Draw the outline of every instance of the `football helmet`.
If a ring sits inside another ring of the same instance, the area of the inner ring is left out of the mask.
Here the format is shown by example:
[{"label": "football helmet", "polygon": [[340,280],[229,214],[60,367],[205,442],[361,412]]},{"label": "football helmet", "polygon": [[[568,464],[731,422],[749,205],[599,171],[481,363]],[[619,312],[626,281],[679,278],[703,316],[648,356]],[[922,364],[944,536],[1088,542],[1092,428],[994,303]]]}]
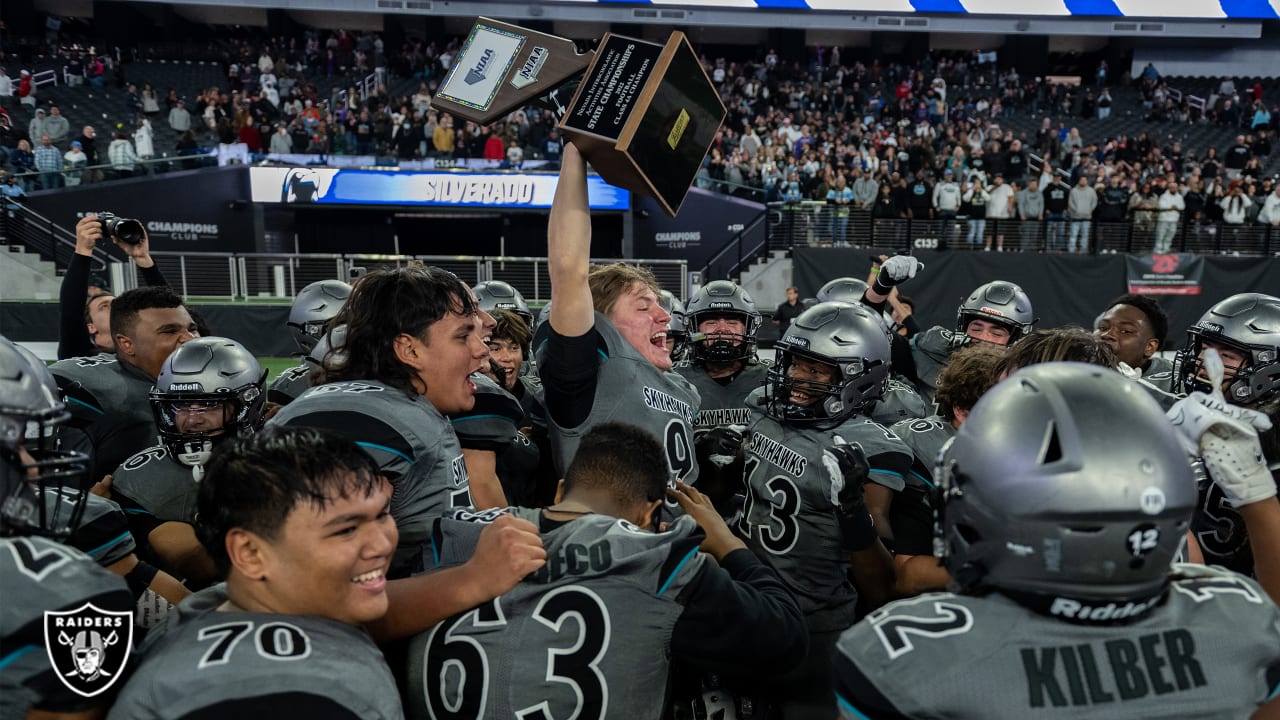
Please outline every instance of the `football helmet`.
[{"label": "football helmet", "polygon": [[1166,586],[1172,560],[1182,544],[1198,496],[1192,468],[1156,401],[1139,386],[1111,369],[1082,363],[1055,362],[1024,367],[986,393],[975,405],[953,439],[941,450],[933,473],[940,498],[935,527],[935,551],[962,593],[990,587],[1052,601],[1051,613],[1081,619],[1103,619],[1079,614],[1089,607],[1072,599],[1138,603],[1157,596]]},{"label": "football helmet", "polygon": [[828,282],[817,292],[816,299],[820,302],[844,302],[852,304],[860,304],[868,286],[865,281],[850,277],[839,277]]},{"label": "football helmet", "polygon": [[[766,412],[772,417],[795,424],[810,424],[822,427],[832,427],[860,412],[883,396],[890,373],[890,337],[881,321],[865,306],[834,302],[817,304],[793,320],[785,334],[775,345],[776,360],[768,372],[765,385]],[[789,372],[796,357],[831,365],[837,372],[836,381],[829,383],[789,377]],[[821,397],[816,403],[804,407],[791,401],[793,391]]]},{"label": "football helmet", "polygon": [[1267,401],[1280,395],[1280,298],[1258,293],[1242,293],[1230,297],[1214,305],[1189,329],[1186,347],[1175,357],[1175,390],[1181,393],[1200,391],[1209,393],[1212,389],[1199,359],[1206,342],[1216,344],[1240,352],[1247,359],[1239,369],[1227,368],[1224,380],[1228,383],[1223,395],[1230,403],[1246,405]]},{"label": "football helmet", "polygon": [[671,292],[664,289],[658,293],[659,304],[669,314],[671,318],[668,324],[667,337],[672,343],[670,354],[673,362],[678,362],[683,359],[687,351],[689,336],[686,314],[686,306]]},{"label": "football helmet", "polygon": [[[686,320],[691,336],[692,358],[699,361],[726,362],[751,360],[756,354],[756,337],[761,321],[761,316],[749,294],[734,282],[716,279],[698,290],[690,300],[686,313]],[[704,336],[699,327],[703,321],[723,316],[740,318],[745,326],[743,334],[719,333],[713,338]]]},{"label": "football helmet", "polygon": [[533,329],[534,316],[522,294],[509,283],[498,280],[491,280],[475,285],[472,289],[476,296],[479,309],[488,312],[497,309],[503,309],[511,311],[524,318],[528,328]]},{"label": "football helmet", "polygon": [[324,333],[328,323],[341,309],[351,292],[351,286],[339,280],[324,280],[309,284],[298,293],[291,308],[287,324],[293,332],[300,353],[304,356],[312,349]]},{"label": "football helmet", "polygon": [[967,329],[970,322],[978,319],[1002,325],[1009,330],[1009,346],[1034,329],[1035,318],[1030,298],[1017,284],[1004,281],[994,281],[978,286],[958,308],[955,332],[952,343],[956,346],[967,344],[969,340]]},{"label": "football helmet", "polygon": [[[31,355],[6,339],[0,337],[0,535],[39,535],[63,541],[78,527],[83,514],[88,492],[89,457],[83,453],[57,449],[56,427],[69,417],[55,381],[42,361],[29,362]],[[65,497],[66,502],[45,502],[40,499],[57,492]]]},{"label": "football helmet", "polygon": [[347,324],[339,324],[329,329],[305,357],[306,362],[317,367],[324,367],[327,358],[331,367],[338,367],[345,364],[347,356],[345,347],[347,330]]},{"label": "football helmet", "polygon": [[[234,340],[218,337],[206,337],[193,340],[179,347],[165,361],[150,394],[151,405],[162,442],[176,461],[191,467],[204,466],[218,439],[253,433],[262,426],[265,407],[265,382],[267,373],[252,354]],[[220,414],[220,423],[213,422]]]}]

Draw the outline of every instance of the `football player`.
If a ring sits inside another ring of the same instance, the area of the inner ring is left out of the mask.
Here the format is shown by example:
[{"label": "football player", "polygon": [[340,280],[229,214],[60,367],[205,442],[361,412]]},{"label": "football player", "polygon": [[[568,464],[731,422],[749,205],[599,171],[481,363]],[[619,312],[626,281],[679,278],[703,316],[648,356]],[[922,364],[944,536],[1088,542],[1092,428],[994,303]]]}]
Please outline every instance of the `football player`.
[{"label": "football player", "polygon": [[[268,424],[327,428],[351,438],[372,455],[396,488],[391,507],[399,527],[401,543],[394,575],[406,574],[418,559],[417,547],[428,536],[431,520],[450,507],[471,507],[472,501],[470,482],[460,444],[447,415],[471,410],[475,403],[476,384],[470,377],[489,361],[485,337],[488,315],[480,316],[469,288],[452,273],[432,267],[372,271],[357,284],[333,324],[347,327],[342,344],[333,343],[313,387],[280,411]],[[502,497],[501,486],[485,489],[491,496]]]},{"label": "football player", "polygon": [[[1212,306],[1188,332],[1187,344],[1176,356],[1174,364],[1174,388],[1181,394],[1218,392],[1228,404],[1257,411],[1274,420],[1280,412],[1280,298],[1256,293],[1243,293],[1228,298]],[[1244,521],[1218,484],[1200,478],[1200,502],[1191,528],[1208,562],[1246,573],[1253,572],[1255,562]],[[1274,426],[1260,433],[1262,449],[1266,460],[1273,467],[1280,462],[1280,438]],[[1205,361],[1209,349],[1214,349],[1221,362],[1221,380],[1215,381]]]},{"label": "football player", "polygon": [[284,370],[272,381],[267,393],[267,400],[280,405],[286,405],[310,387],[310,374],[315,365],[307,359],[320,340],[329,329],[329,323],[337,314],[351,293],[351,285],[338,280],[323,280],[309,284],[298,292],[290,311],[287,325],[291,330],[302,361],[298,366]]},{"label": "football player", "polygon": [[949,330],[937,325],[917,335],[910,340],[912,351],[909,361],[905,359],[894,369],[911,380],[921,395],[932,402],[938,375],[952,350],[972,342],[984,342],[1000,347],[1007,347],[1032,330],[1036,320],[1030,299],[1018,285],[1004,281],[993,281],[978,287],[959,305],[955,329]]},{"label": "football player", "polygon": [[674,366],[679,367],[687,358],[689,336],[685,304],[669,290],[661,289],[659,293],[659,303],[666,312],[672,317],[668,324],[666,343]]},{"label": "football player", "polygon": [[941,449],[963,423],[972,407],[1000,378],[996,368],[1004,355],[999,349],[986,343],[980,343],[954,351],[938,377],[935,401],[938,412],[935,416],[901,421],[890,428],[912,449],[913,460],[905,491],[894,496],[890,517],[893,527],[897,593],[903,597],[946,588],[949,577],[933,555],[933,465]]},{"label": "football player", "polygon": [[155,427],[148,395],[165,360],[177,347],[199,335],[196,324],[179,296],[167,287],[145,287],[128,291],[115,298],[111,306],[110,325],[116,341],[117,354],[74,358],[55,363],[50,369],[67,399],[73,425],[84,433],[87,445],[93,451],[91,479],[100,480],[135,453],[154,443]]},{"label": "football player", "polygon": [[1019,370],[980,399],[935,466],[941,500],[937,541],[956,593],[930,594],[894,603],[866,617],[840,639],[837,666],[839,711],[844,718],[1243,717],[1275,693],[1280,682],[1280,612],[1253,580],[1230,572],[1200,565],[1171,565],[1197,502],[1191,466],[1158,405],[1135,384],[1109,369],[1076,363],[1046,363]]},{"label": "football player", "polygon": [[199,586],[216,579],[218,574],[199,544],[193,529],[199,483],[214,446],[231,438],[257,433],[264,421],[266,372],[247,349],[228,338],[206,337],[182,345],[164,363],[150,398],[161,443],[133,455],[111,474],[110,497],[126,509],[133,534],[164,567]]},{"label": "football player", "polygon": [[477,514],[464,511],[438,521],[426,553],[435,567],[449,567],[471,557],[479,533],[493,519],[510,512],[540,525],[549,563],[500,597],[447,620],[412,641],[407,712],[410,718],[608,717],[661,718],[671,658],[718,671],[781,673],[793,668],[804,657],[805,637],[799,608],[780,580],[735,537],[702,493],[682,483],[669,492],[687,512],[663,532],[652,532],[668,482],[662,448],[655,437],[633,426],[605,422],[584,434],[554,504],[542,510],[523,509]]},{"label": "football player", "polygon": [[572,460],[581,436],[594,425],[612,421],[627,421],[662,439],[671,478],[694,484],[698,474],[691,428],[700,406],[697,390],[671,369],[673,364],[665,341],[671,315],[659,304],[657,282],[649,271],[621,263],[590,269],[591,224],[587,196],[586,163],[575,147],[567,143],[550,216],[548,260],[552,287],[551,317],[535,339],[546,403],[556,469],[562,472]]},{"label": "football player", "polygon": [[769,370],[765,386],[747,398],[753,415],[745,447],[746,506],[737,528],[755,554],[778,572],[796,595],[805,617],[811,648],[804,665],[792,673],[755,684],[782,707],[785,716],[812,717],[829,705],[832,687],[830,657],[839,633],[854,622],[859,602],[868,610],[888,600],[893,588],[893,560],[877,536],[877,529],[888,535],[888,511],[893,491],[902,491],[911,460],[909,448],[886,428],[861,414],[881,394],[890,370],[888,334],[877,316],[863,305],[821,302],[798,316],[775,347],[777,361]]},{"label": "football player", "polygon": [[1165,392],[1170,392],[1172,385],[1172,362],[1157,355],[1164,343],[1168,332],[1168,316],[1158,302],[1149,296],[1126,294],[1115,299],[1095,321],[1094,332],[1111,346],[1119,361],[1124,363],[1133,370],[1145,381]]},{"label": "football player", "polygon": [[[0,615],[0,717],[78,718],[110,702],[106,696],[86,698],[62,683],[45,650],[44,611],[75,611],[88,602],[105,611],[126,612],[134,609],[134,600],[124,579],[102,568],[93,559],[62,542],[83,522],[89,462],[85,454],[54,449],[54,427],[68,417],[64,403],[45,381],[49,376],[43,364],[33,365],[8,341],[0,338],[0,585],[4,608]],[[41,496],[51,494],[66,498],[66,502],[48,503]]]},{"label": "football player", "polygon": [[218,446],[199,486],[197,531],[204,547],[227,579],[189,598],[156,637],[148,637],[140,665],[114,704],[109,718],[274,717],[303,715],[321,718],[402,718],[396,685],[382,655],[361,625],[382,618],[388,609],[387,576],[399,538],[390,511],[393,489],[369,455],[347,438],[311,428],[275,427]]}]

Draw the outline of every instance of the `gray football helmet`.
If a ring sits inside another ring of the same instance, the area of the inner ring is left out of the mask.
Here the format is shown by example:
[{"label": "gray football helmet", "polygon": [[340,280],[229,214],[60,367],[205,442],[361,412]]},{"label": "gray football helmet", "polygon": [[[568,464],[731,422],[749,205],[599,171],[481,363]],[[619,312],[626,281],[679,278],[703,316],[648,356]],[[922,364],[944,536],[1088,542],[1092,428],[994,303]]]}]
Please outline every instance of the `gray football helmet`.
[{"label": "gray football helmet", "polygon": [[1009,330],[1009,345],[1033,330],[1036,320],[1030,298],[1017,284],[1004,281],[993,281],[977,287],[958,308],[953,344],[957,346],[968,343],[967,327],[971,321],[978,319],[1002,325]]},{"label": "gray football helmet", "polygon": [[[752,298],[742,287],[728,280],[715,280],[697,290],[687,306],[686,318],[690,333],[697,338],[691,341],[692,358],[699,361],[728,362],[748,360],[754,357],[756,352],[757,333],[761,322],[761,317]],[[704,320],[723,316],[734,317],[742,320],[745,329],[743,335],[719,334],[714,339],[703,337],[699,327]]]},{"label": "gray football helmet", "polygon": [[667,339],[672,342],[670,354],[673,362],[680,362],[686,354],[688,346],[689,334],[687,320],[686,308],[679,298],[668,290],[663,289],[658,292],[659,303],[664,310],[668,312],[671,318],[668,324]]},{"label": "gray football helmet", "polygon": [[1206,376],[1202,377],[1203,368],[1199,356],[1206,342],[1220,345],[1242,353],[1249,360],[1239,369],[1227,369],[1224,379],[1228,384],[1224,394],[1229,402],[1242,405],[1264,402],[1280,395],[1280,298],[1258,293],[1241,293],[1213,305],[1188,332],[1187,346],[1176,355],[1174,381],[1176,391],[1182,393],[1195,391],[1210,392],[1211,388]]},{"label": "gray football helmet", "polygon": [[[83,453],[59,450],[55,434],[57,427],[69,417],[55,381],[42,361],[29,362],[30,353],[0,336],[0,535],[39,535],[64,541],[80,524],[88,494],[89,457]],[[38,499],[55,493],[65,496],[66,502],[46,503]]]},{"label": "gray football helmet", "polygon": [[[223,337],[204,337],[190,341],[176,349],[165,361],[150,394],[151,405],[162,442],[176,461],[192,467],[202,466],[207,462],[215,443],[227,438],[256,432],[263,424],[266,372],[253,355],[237,342]],[[221,413],[221,424],[213,428],[199,416]]]},{"label": "gray football helmet", "polygon": [[491,280],[474,285],[472,289],[476,296],[479,308],[487,313],[497,309],[509,310],[524,318],[528,326],[532,331],[534,316],[522,294],[509,283],[498,280]]},{"label": "gray football helmet", "polygon": [[[775,345],[776,359],[766,378],[766,412],[772,417],[792,423],[832,427],[860,412],[883,396],[890,373],[890,338],[882,322],[866,306],[834,302],[818,304],[805,311],[790,324],[785,335]],[[833,366],[838,374],[835,382],[827,383],[788,377],[795,358],[803,358]],[[792,402],[790,397],[793,390],[822,397],[818,402],[804,407]]]},{"label": "gray football helmet", "polygon": [[322,336],[317,344],[305,357],[306,361],[318,368],[324,367],[327,359],[330,368],[345,364],[347,356],[345,344],[346,344],[347,324],[339,324],[331,328]]},{"label": "gray football helmet", "polygon": [[816,299],[820,302],[844,302],[852,304],[860,304],[868,286],[865,281],[850,277],[839,277],[828,282],[817,292]]},{"label": "gray football helmet", "polygon": [[287,324],[291,329],[300,352],[304,356],[313,348],[323,334],[329,321],[341,310],[352,290],[350,284],[337,280],[324,280],[308,284],[298,293],[291,308]]},{"label": "gray football helmet", "polygon": [[[940,454],[934,472],[940,500],[935,527],[935,550],[962,593],[997,588],[1017,598],[1047,603],[1046,611],[1070,619],[1101,620],[1107,612],[1139,613],[1166,588],[1173,558],[1181,546],[1198,498],[1193,470],[1158,404],[1140,387],[1110,369],[1082,363],[1053,362],[1023,368],[985,394]],[[1126,609],[1092,611],[1098,603],[1134,603]]]}]

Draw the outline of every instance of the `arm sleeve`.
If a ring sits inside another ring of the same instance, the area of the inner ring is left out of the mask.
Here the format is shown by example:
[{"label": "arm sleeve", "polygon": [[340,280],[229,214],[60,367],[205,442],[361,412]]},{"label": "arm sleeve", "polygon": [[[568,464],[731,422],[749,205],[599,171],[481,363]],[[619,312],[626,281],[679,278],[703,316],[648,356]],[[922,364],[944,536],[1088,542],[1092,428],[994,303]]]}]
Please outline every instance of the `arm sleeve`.
[{"label": "arm sleeve", "polygon": [[94,347],[89,337],[84,320],[84,311],[87,298],[91,258],[80,254],[73,254],[69,263],[60,288],[59,305],[59,340],[57,355],[59,360],[93,354]]},{"label": "arm sleeve", "polygon": [[[721,565],[706,561],[697,576],[684,591],[681,600],[685,607],[674,628],[671,643],[672,653],[696,664],[720,671],[740,670],[748,672],[784,672],[796,666],[807,653],[807,632],[803,617],[794,598],[773,570],[761,563],[749,550],[739,549],[725,557]],[[752,628],[752,632],[741,632],[746,627]]]},{"label": "arm sleeve", "polygon": [[601,359],[608,359],[603,338],[595,328],[578,337],[566,337],[556,332],[547,322],[547,335],[539,349],[539,373],[544,389],[544,400],[549,416],[562,428],[575,428],[585,422],[590,413],[594,401]]},{"label": "arm sleeve", "polygon": [[914,458],[908,453],[890,451],[875,454],[868,458],[869,468],[868,480],[884,486],[896,491],[900,491],[905,488],[905,481]]},{"label": "arm sleeve", "polygon": [[475,404],[471,410],[449,418],[463,449],[492,451],[500,453],[512,444],[515,435],[524,419],[524,414],[517,400],[509,394],[494,392],[476,392]]},{"label": "arm sleeve", "polygon": [[160,270],[157,263],[149,268],[138,268],[143,280],[143,283],[147,286],[153,287],[168,286],[167,281]]},{"label": "arm sleeve", "polygon": [[311,720],[360,720],[361,715],[331,698],[302,692],[285,692],[224,701],[183,714],[179,720],[220,720],[231,716],[243,720],[277,720],[282,717],[305,717]]}]

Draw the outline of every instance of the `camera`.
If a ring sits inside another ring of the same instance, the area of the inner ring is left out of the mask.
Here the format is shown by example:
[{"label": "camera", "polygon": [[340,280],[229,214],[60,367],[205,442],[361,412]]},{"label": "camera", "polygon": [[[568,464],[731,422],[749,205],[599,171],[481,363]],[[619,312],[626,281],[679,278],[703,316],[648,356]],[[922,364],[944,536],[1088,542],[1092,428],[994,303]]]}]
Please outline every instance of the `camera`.
[{"label": "camera", "polygon": [[353,282],[363,277],[367,274],[367,267],[353,266],[348,269],[348,275],[349,281]]},{"label": "camera", "polygon": [[105,235],[127,244],[134,245],[140,244],[145,236],[145,230],[140,220],[119,217],[109,212],[100,212],[96,214]]}]

